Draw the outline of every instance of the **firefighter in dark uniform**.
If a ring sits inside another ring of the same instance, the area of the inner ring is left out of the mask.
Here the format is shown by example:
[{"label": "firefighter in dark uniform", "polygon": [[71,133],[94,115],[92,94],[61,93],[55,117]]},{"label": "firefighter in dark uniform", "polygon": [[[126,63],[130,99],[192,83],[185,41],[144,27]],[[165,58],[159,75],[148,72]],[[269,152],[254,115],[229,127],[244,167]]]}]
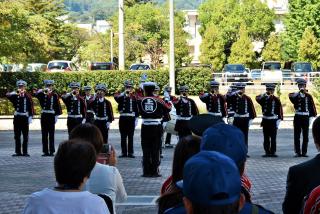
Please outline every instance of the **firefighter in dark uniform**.
[{"label": "firefighter in dark uniform", "polygon": [[266,84],[266,93],[256,96],[256,100],[261,106],[263,115],[261,125],[263,128],[264,139],[263,146],[264,144],[265,155],[262,156],[264,157],[277,157],[276,152],[276,144],[277,130],[279,126],[280,121],[283,120],[283,116],[282,105],[280,99],[274,95],[275,88],[275,84]]},{"label": "firefighter in dark uniform", "polygon": [[[164,95],[163,100],[167,103],[171,103],[172,105],[172,102],[175,98],[175,96],[171,95],[172,88],[169,86],[165,86],[164,91]],[[168,148],[173,148],[173,145],[171,145],[171,138],[172,134],[171,133],[167,133],[166,135],[165,142],[165,147]]]},{"label": "firefighter in dark uniform", "polygon": [[80,96],[79,92],[80,88],[80,83],[76,82],[72,82],[69,86],[72,90],[70,93],[66,93],[61,96],[62,99],[67,109],[68,115],[67,120],[68,134],[78,125],[82,123],[85,123],[86,113],[86,107],[84,99]]},{"label": "firefighter in dark uniform", "polygon": [[[34,95],[39,101],[41,108],[42,108],[41,113],[41,122],[42,142],[42,146],[43,156],[53,156],[55,152],[55,145],[54,141],[55,125],[57,121],[58,117],[62,112],[58,94],[53,90],[54,82],[53,80],[45,80],[44,82],[45,88],[40,90],[36,91]],[[49,147],[48,144],[48,135],[49,137]]]},{"label": "firefighter in dark uniform", "polygon": [[201,101],[205,103],[207,108],[208,114],[218,117],[222,119],[227,117],[226,101],[224,97],[224,96],[219,93],[219,82],[213,80],[213,81],[210,82],[211,92],[209,93],[201,93],[199,97]]},{"label": "firefighter in dark uniform", "polygon": [[[120,114],[119,124],[119,128],[121,137],[121,147],[122,153],[119,157],[121,158],[126,157],[135,158],[134,154],[133,139],[134,135],[135,125],[137,121],[137,117],[139,116],[138,112],[137,101],[135,94],[133,91],[133,84],[131,80],[126,80],[124,83],[125,91],[121,93],[116,93],[114,96],[115,101],[118,103],[118,110]],[[127,141],[128,138],[128,143]]]},{"label": "firefighter in dark uniform", "polygon": [[95,95],[91,94],[92,87],[90,86],[84,86],[83,89],[85,94],[83,98],[86,104],[86,123],[90,123],[92,124],[94,123],[94,119],[95,115],[93,110],[89,108],[91,101],[92,103],[95,99]]},{"label": "firefighter in dark uniform", "polygon": [[[34,114],[34,110],[32,98],[26,91],[27,84],[24,80],[19,80],[15,83],[19,90],[9,93],[7,93],[6,96],[12,103],[15,109],[14,117],[13,121],[14,129],[15,149],[15,153],[11,156],[26,156],[26,157],[30,156],[28,153],[28,141],[29,125],[32,121],[32,118]],[[23,136],[22,153],[21,151],[21,132]]]},{"label": "firefighter in dark uniform", "polygon": [[142,160],[143,168],[143,177],[157,177],[161,176],[158,168],[160,164],[160,152],[162,131],[162,127],[161,122],[166,115],[168,115],[171,109],[171,106],[155,96],[154,97],[155,83],[151,82],[145,82],[143,88],[145,93],[145,97],[138,97],[138,103],[139,113],[142,117],[141,138],[141,143],[143,154],[143,162]]},{"label": "firefighter in dark uniform", "polygon": [[100,130],[103,136],[104,142],[106,144],[108,144],[108,134],[111,122],[114,120],[113,112],[111,102],[106,99],[105,96],[107,89],[105,84],[97,84],[96,87],[96,99],[88,106],[94,111],[95,115],[95,120],[94,125],[96,125]]},{"label": "firefighter in dark uniform", "polygon": [[244,133],[246,146],[247,145],[248,147],[248,136],[249,126],[251,125],[252,121],[256,116],[256,114],[253,103],[250,97],[245,94],[245,90],[246,84],[244,83],[238,83],[236,84],[237,90],[233,94],[230,100],[231,100],[231,104],[235,112],[234,117],[233,125],[239,128]]},{"label": "firefighter in dark uniform", "polygon": [[233,93],[234,93],[237,89],[235,84],[231,84],[229,88],[227,94],[225,95],[225,99],[227,103],[227,116],[228,114],[227,118],[228,124],[232,125],[233,124],[234,116],[235,113],[233,107],[231,103]]},{"label": "firefighter in dark uniform", "polygon": [[188,98],[188,92],[189,90],[187,86],[180,86],[179,90],[180,94],[180,97],[173,100],[173,104],[176,109],[177,120],[176,121],[175,129],[178,133],[179,138],[181,138],[192,134],[188,124],[189,120],[194,116],[198,115],[199,113],[198,109],[196,105],[195,101],[190,98]]},{"label": "firefighter in dark uniform", "polygon": [[[295,114],[293,124],[294,122],[294,141],[295,153],[296,153],[295,157],[301,157],[299,156],[307,157],[308,138],[309,132],[309,121],[314,117],[316,117],[317,113],[313,99],[311,94],[307,93],[306,86],[306,81],[303,79],[298,79],[297,81],[299,92],[289,94],[289,100],[293,103],[295,110]],[[302,149],[300,149],[300,139],[301,131],[302,129],[303,138],[302,145]]]}]

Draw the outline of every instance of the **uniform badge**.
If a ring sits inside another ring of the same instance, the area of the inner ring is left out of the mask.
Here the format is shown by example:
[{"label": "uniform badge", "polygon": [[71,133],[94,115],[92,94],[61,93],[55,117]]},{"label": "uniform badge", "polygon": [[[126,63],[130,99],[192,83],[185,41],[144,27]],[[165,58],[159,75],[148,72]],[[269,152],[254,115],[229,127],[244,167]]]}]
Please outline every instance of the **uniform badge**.
[{"label": "uniform badge", "polygon": [[151,98],[145,98],[141,101],[143,102],[141,103],[143,111],[147,113],[152,113],[156,111],[157,107],[157,103],[155,99]]}]

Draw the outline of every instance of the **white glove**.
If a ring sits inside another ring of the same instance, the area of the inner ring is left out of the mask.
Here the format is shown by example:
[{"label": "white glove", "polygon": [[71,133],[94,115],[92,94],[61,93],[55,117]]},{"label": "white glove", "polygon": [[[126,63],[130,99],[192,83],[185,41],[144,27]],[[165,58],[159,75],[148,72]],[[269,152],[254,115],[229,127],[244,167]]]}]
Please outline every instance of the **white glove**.
[{"label": "white glove", "polygon": [[135,118],[135,129],[137,127],[138,123],[138,118]]},{"label": "white glove", "polygon": [[37,94],[42,92],[43,90],[44,89],[40,89],[36,92]]},{"label": "white glove", "polygon": [[110,126],[110,122],[107,122],[106,125],[106,126],[109,130]]},{"label": "white glove", "polygon": [[28,124],[31,124],[32,122],[32,116],[28,117]]},{"label": "white glove", "polygon": [[253,119],[250,119],[249,122],[249,128],[253,123]]},{"label": "white glove", "polygon": [[86,119],[85,118],[82,120],[82,124],[85,124],[86,123]]},{"label": "white glove", "polygon": [[233,124],[234,118],[235,117],[229,117],[228,120],[228,124],[231,125]]},{"label": "white glove", "polygon": [[10,93],[10,95],[14,95],[18,94],[14,91]]},{"label": "white glove", "polygon": [[309,120],[309,125],[312,125],[314,121],[314,117],[310,117]]},{"label": "white glove", "polygon": [[221,119],[225,122],[224,123],[228,124],[228,121],[226,117],[224,117]]},{"label": "white glove", "polygon": [[279,118],[276,122],[276,128],[278,129],[281,121]]},{"label": "white glove", "polygon": [[58,119],[58,115],[56,115],[55,118],[55,124],[56,124]]},{"label": "white glove", "polygon": [[167,122],[163,122],[162,125],[162,126],[164,130],[167,124]]}]

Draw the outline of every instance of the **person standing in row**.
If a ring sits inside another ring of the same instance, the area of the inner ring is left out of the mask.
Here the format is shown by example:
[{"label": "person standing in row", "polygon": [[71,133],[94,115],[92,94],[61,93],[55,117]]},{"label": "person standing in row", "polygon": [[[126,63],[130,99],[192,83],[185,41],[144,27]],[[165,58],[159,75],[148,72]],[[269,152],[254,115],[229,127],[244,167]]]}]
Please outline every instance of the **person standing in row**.
[{"label": "person standing in row", "polygon": [[[39,101],[41,108],[41,122],[42,142],[42,146],[43,156],[54,156],[55,150],[54,136],[55,132],[55,125],[57,121],[58,116],[62,114],[61,105],[60,106],[59,95],[53,90],[54,84],[54,80],[44,80],[45,88],[39,90],[34,93],[34,95]],[[48,144],[48,135],[49,137],[49,147]]]},{"label": "person standing in row", "polygon": [[233,123],[235,111],[234,111],[231,100],[232,100],[232,96],[237,89],[235,84],[231,84],[229,88],[227,94],[225,95],[225,99],[227,103],[227,118],[228,124],[232,125]]},{"label": "person standing in row", "polygon": [[[172,103],[175,98],[173,95],[171,95],[172,88],[169,86],[165,86],[164,91],[164,95],[163,99],[166,103],[170,103],[172,106]],[[166,133],[165,143],[165,147],[168,148],[173,148],[173,145],[171,145],[171,138],[172,134],[170,133]],[[172,114],[172,111],[176,111],[175,110],[173,107],[171,111]],[[174,114],[176,114],[175,112]]]},{"label": "person standing in row", "polygon": [[114,120],[113,112],[111,102],[106,99],[105,97],[107,90],[106,85],[104,84],[97,84],[96,87],[96,99],[92,102],[89,104],[89,108],[94,110],[95,116],[94,126],[95,124],[100,130],[103,136],[105,145],[106,144],[108,144],[108,134],[111,122]]},{"label": "person standing in row", "polygon": [[219,93],[219,82],[213,80],[210,83],[211,90],[210,93],[201,93],[199,97],[201,101],[205,103],[207,108],[208,114],[210,114],[216,117],[218,117],[222,119],[227,117],[226,101],[224,97],[224,96]]},{"label": "person standing in row", "polygon": [[91,94],[91,90],[92,90],[91,86],[84,86],[83,91],[84,89],[85,94],[84,96],[84,100],[86,104],[87,109],[86,110],[86,123],[90,123],[93,124],[94,122],[94,116],[95,118],[94,112],[89,106],[91,102],[93,102],[95,99],[95,95]]},{"label": "person standing in row", "polygon": [[143,155],[143,162],[142,160],[143,168],[143,177],[157,177],[161,176],[159,172],[160,159],[160,155],[161,139],[163,130],[161,122],[171,110],[171,105],[167,104],[161,99],[154,95],[154,91],[156,86],[154,82],[147,82],[143,84],[143,88],[145,95],[144,97],[138,97],[138,103],[139,113],[142,117],[141,138],[141,144]]},{"label": "person standing in row", "polygon": [[[15,154],[11,156],[26,156],[26,157],[30,156],[28,153],[28,143],[29,125],[32,121],[32,118],[34,114],[34,108],[32,98],[26,91],[27,82],[21,80],[16,81],[17,91],[12,92],[5,95],[13,105],[15,110],[13,122],[14,128],[15,150]],[[21,151],[21,132],[23,136],[22,153]]]},{"label": "person standing in row", "polygon": [[[297,83],[299,90],[299,92],[289,94],[289,98],[293,105],[294,105],[295,113],[293,124],[294,126],[294,141],[295,153],[296,153],[295,157],[307,157],[307,150],[309,138],[309,126],[310,120],[317,115],[317,113],[313,99],[311,94],[307,93],[306,86],[306,81],[303,79],[297,79]],[[301,129],[302,131],[303,138],[302,145],[302,149],[300,149],[300,141]]]},{"label": "person standing in row", "polygon": [[119,129],[121,137],[121,147],[122,153],[119,157],[121,158],[126,157],[135,158],[134,153],[133,140],[136,122],[137,122],[137,117],[139,116],[137,104],[137,100],[134,92],[133,91],[133,84],[131,80],[126,80],[124,83],[125,91],[121,93],[116,93],[114,96],[115,101],[118,103],[118,110],[120,114],[119,125]]},{"label": "person standing in row", "polygon": [[188,98],[188,94],[189,88],[186,86],[180,86],[179,90],[180,94],[180,98],[176,98],[173,100],[173,104],[176,109],[177,118],[176,122],[175,129],[178,133],[179,139],[192,134],[188,124],[189,120],[194,116],[199,114],[198,108],[197,107],[195,101],[190,98]]},{"label": "person standing in row", "polygon": [[237,87],[237,91],[235,91],[230,99],[231,105],[235,112],[234,118],[233,125],[239,128],[244,133],[245,137],[245,142],[248,147],[248,136],[249,126],[251,125],[252,121],[256,116],[256,112],[252,101],[250,97],[245,94],[245,88],[246,84],[244,83],[237,83],[236,86]]},{"label": "person standing in row", "polygon": [[82,123],[85,123],[86,113],[86,105],[84,99],[80,96],[79,92],[80,88],[80,83],[78,82],[73,82],[68,86],[70,87],[72,91],[70,93],[66,93],[61,96],[62,99],[67,109],[68,114],[67,121],[68,135],[73,129],[73,128]]},{"label": "person standing in row", "polygon": [[264,157],[277,157],[276,152],[276,144],[277,130],[279,126],[280,121],[283,120],[283,116],[282,105],[280,99],[274,95],[275,88],[275,84],[266,84],[266,93],[256,96],[256,100],[261,106],[263,115],[261,125],[263,128],[264,142],[263,142],[265,153],[266,154],[262,156]]}]

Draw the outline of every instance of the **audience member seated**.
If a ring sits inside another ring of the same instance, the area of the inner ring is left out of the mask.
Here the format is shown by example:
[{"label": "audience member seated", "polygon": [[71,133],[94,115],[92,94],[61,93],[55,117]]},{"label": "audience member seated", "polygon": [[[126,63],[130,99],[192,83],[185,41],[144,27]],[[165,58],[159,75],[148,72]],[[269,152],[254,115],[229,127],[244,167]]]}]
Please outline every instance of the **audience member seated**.
[{"label": "audience member seated", "polygon": [[[241,193],[241,183],[239,171],[233,160],[221,153],[212,151],[201,151],[189,159],[184,166],[183,175],[183,181],[179,181],[177,184],[183,191],[184,196],[183,200],[185,209],[187,214],[224,214],[222,213],[231,214],[237,214],[243,205],[245,200]],[[167,212],[170,213],[180,213],[178,212]]]},{"label": "audience member seated", "polygon": [[[287,177],[286,193],[282,207],[284,214],[299,214],[302,207],[303,202],[303,198],[308,194],[316,187],[320,184],[320,154],[318,154],[312,159],[307,161],[291,167],[289,169]],[[315,145],[318,151],[320,151],[320,117],[317,117],[313,123],[312,130]]]},{"label": "audience member seated", "polygon": [[200,151],[200,138],[193,136],[188,136],[180,139],[175,148],[173,160],[172,170],[172,174],[164,183],[161,189],[161,196],[158,200],[159,209],[157,213],[162,214],[167,209],[183,203],[183,195],[181,189],[176,187],[176,182],[177,182],[183,179],[183,168],[185,163],[188,159]]},{"label": "audience member seated", "polygon": [[242,193],[245,197],[247,202],[244,207],[239,214],[251,214],[253,210],[257,209],[258,213],[274,213],[267,210],[260,206],[251,203],[251,195],[250,193],[251,183],[247,176],[244,174],[245,168],[245,164],[248,150],[246,145],[244,136],[241,130],[234,126],[223,123],[219,123],[212,126],[205,130],[202,137],[201,144],[201,150],[214,151],[222,153],[232,159],[236,164],[239,170],[241,176],[242,186]]},{"label": "audience member seated", "polygon": [[[107,165],[101,164],[97,162],[94,167],[91,174],[90,178],[84,187],[84,189],[93,193],[98,194],[106,194],[112,199],[114,208],[113,210],[115,211],[115,202],[122,202],[126,200],[127,196],[125,188],[123,182],[122,177],[116,167]],[[94,125],[89,123],[85,123],[80,125],[73,129],[73,130],[70,134],[70,139],[78,138],[83,139],[89,142],[93,145],[96,150],[96,153],[99,154],[103,146],[103,138],[101,133],[99,129]]]},{"label": "audience member seated", "polygon": [[301,212],[303,214],[319,214],[320,212],[320,185],[313,189],[309,196],[308,194],[308,196],[305,197],[305,202],[303,208]]},{"label": "audience member seated", "polygon": [[95,165],[96,157],[96,152],[92,145],[87,142],[86,142],[77,139],[68,141],[61,143],[54,159],[54,167],[56,179],[58,185],[53,189],[47,188],[43,189],[42,191],[33,193],[28,200],[22,213],[25,214],[41,214],[45,213],[56,214],[68,214],[72,213],[83,214],[109,214],[108,208],[102,198],[87,191],[81,191],[84,185],[89,177],[92,170]]}]

